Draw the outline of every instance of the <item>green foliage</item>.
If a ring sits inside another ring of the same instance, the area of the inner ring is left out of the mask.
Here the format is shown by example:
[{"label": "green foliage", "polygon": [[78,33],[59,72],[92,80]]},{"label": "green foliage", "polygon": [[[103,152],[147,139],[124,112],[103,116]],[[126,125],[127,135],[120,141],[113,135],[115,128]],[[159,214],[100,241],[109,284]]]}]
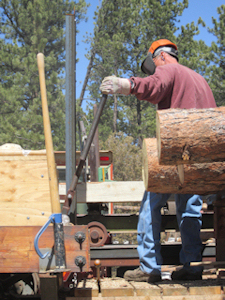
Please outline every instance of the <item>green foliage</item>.
[{"label": "green foliage", "polygon": [[64,83],[63,73],[65,61],[65,16],[67,12],[71,12],[76,6],[77,22],[79,23],[85,12],[86,4],[84,0],[80,0],[76,5],[74,1],[62,0],[37,0],[33,1],[25,0],[1,0],[1,7],[0,32],[2,38],[0,41],[0,57],[1,61],[0,78],[1,82],[0,91],[0,103],[1,107],[0,118],[0,144],[7,143],[16,143],[21,145],[25,149],[36,149],[45,148],[39,83],[36,56],[38,52],[43,52],[45,56],[45,69],[47,94],[53,139],[55,150],[65,150],[65,101],[62,91]]},{"label": "green foliage", "polygon": [[211,45],[211,50],[213,57],[213,64],[210,69],[211,70],[211,74],[209,83],[211,87],[218,106],[225,106],[225,5],[221,5],[217,10],[219,17],[219,21],[212,17],[214,28],[208,30],[217,38],[216,44],[214,41]]},{"label": "green foliage", "polygon": [[113,151],[113,162],[114,176],[114,180],[119,181],[134,181],[142,179],[142,152],[138,146],[134,144],[134,140],[132,137],[126,136],[121,132],[116,133],[118,134],[111,134],[108,138],[104,143],[100,142],[100,147],[103,151],[105,149]]}]

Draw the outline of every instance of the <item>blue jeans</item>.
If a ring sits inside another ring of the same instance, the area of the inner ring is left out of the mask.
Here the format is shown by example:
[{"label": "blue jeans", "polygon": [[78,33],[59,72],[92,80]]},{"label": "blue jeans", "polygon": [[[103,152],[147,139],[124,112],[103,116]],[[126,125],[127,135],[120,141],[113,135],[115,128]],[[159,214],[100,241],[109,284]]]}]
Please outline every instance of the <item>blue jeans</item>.
[{"label": "blue jeans", "polygon": [[[145,192],[142,201],[139,214],[139,219],[137,229],[138,252],[140,261],[140,267],[143,272],[154,274],[161,274],[162,257],[160,252],[161,248],[160,240],[161,220],[161,208],[165,205],[171,194],[158,194],[150,192]],[[177,219],[181,235],[182,243],[182,249],[180,253],[180,261],[183,266],[193,272],[199,271],[203,267],[194,267],[190,268],[190,262],[197,261],[201,261],[202,257],[202,245],[200,237],[200,231],[202,223],[201,218],[202,199],[198,195],[184,194],[176,194],[175,198],[177,214]]]}]

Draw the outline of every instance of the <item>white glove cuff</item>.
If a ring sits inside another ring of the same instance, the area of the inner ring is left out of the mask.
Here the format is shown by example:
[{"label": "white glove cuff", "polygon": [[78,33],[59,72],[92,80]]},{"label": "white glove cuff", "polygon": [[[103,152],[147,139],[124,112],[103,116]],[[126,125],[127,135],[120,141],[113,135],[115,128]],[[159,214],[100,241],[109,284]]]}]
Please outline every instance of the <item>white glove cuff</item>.
[{"label": "white glove cuff", "polygon": [[118,92],[119,94],[128,95],[130,94],[131,90],[131,84],[129,80],[130,79],[118,78],[118,89],[119,87]]}]

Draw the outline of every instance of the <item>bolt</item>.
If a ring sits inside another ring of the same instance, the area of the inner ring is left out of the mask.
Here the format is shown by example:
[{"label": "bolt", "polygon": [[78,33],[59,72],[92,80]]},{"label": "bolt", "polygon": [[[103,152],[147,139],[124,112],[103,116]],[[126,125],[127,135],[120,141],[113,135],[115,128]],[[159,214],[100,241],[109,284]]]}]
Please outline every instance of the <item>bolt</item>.
[{"label": "bolt", "polygon": [[30,218],[28,215],[27,219],[29,220]]},{"label": "bolt", "polygon": [[75,264],[79,267],[80,267],[82,273],[82,269],[85,264],[86,264],[86,260],[84,256],[77,256],[75,259]]},{"label": "bolt", "polygon": [[42,174],[41,177],[42,178],[45,176]]},{"label": "bolt", "polygon": [[44,215],[46,213],[43,212],[40,214]]}]

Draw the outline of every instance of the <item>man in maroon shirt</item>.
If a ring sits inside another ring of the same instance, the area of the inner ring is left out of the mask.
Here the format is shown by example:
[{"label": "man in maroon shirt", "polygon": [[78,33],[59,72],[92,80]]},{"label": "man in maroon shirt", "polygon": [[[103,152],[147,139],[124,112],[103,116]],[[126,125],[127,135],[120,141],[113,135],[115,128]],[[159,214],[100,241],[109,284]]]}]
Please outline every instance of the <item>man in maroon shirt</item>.
[{"label": "man in maroon shirt", "polygon": [[[144,100],[158,105],[158,109],[179,108],[185,109],[192,108],[208,108],[217,107],[212,92],[205,79],[194,71],[178,63],[178,55],[177,46],[169,40],[162,39],[152,43],[149,49],[148,55],[142,64],[142,71],[150,76],[145,78],[133,77],[128,79],[111,76],[105,78],[100,86],[100,90],[105,94],[121,94],[126,95],[133,94],[140,100]],[[158,194],[145,191],[139,214],[137,241],[138,239],[138,252],[140,260],[140,267],[132,271],[125,272],[124,278],[128,280],[154,282],[161,280],[161,270],[162,258],[160,252],[160,239],[161,209],[165,204],[170,196],[170,194]],[[200,239],[202,199],[199,195],[181,194],[176,194],[175,197],[177,212],[177,219],[181,235],[182,243],[182,249],[180,253],[180,260],[183,265],[182,269],[172,273],[172,279],[177,280],[194,280],[202,278],[202,267],[191,267],[190,262],[197,261],[201,261],[202,244]]]}]

